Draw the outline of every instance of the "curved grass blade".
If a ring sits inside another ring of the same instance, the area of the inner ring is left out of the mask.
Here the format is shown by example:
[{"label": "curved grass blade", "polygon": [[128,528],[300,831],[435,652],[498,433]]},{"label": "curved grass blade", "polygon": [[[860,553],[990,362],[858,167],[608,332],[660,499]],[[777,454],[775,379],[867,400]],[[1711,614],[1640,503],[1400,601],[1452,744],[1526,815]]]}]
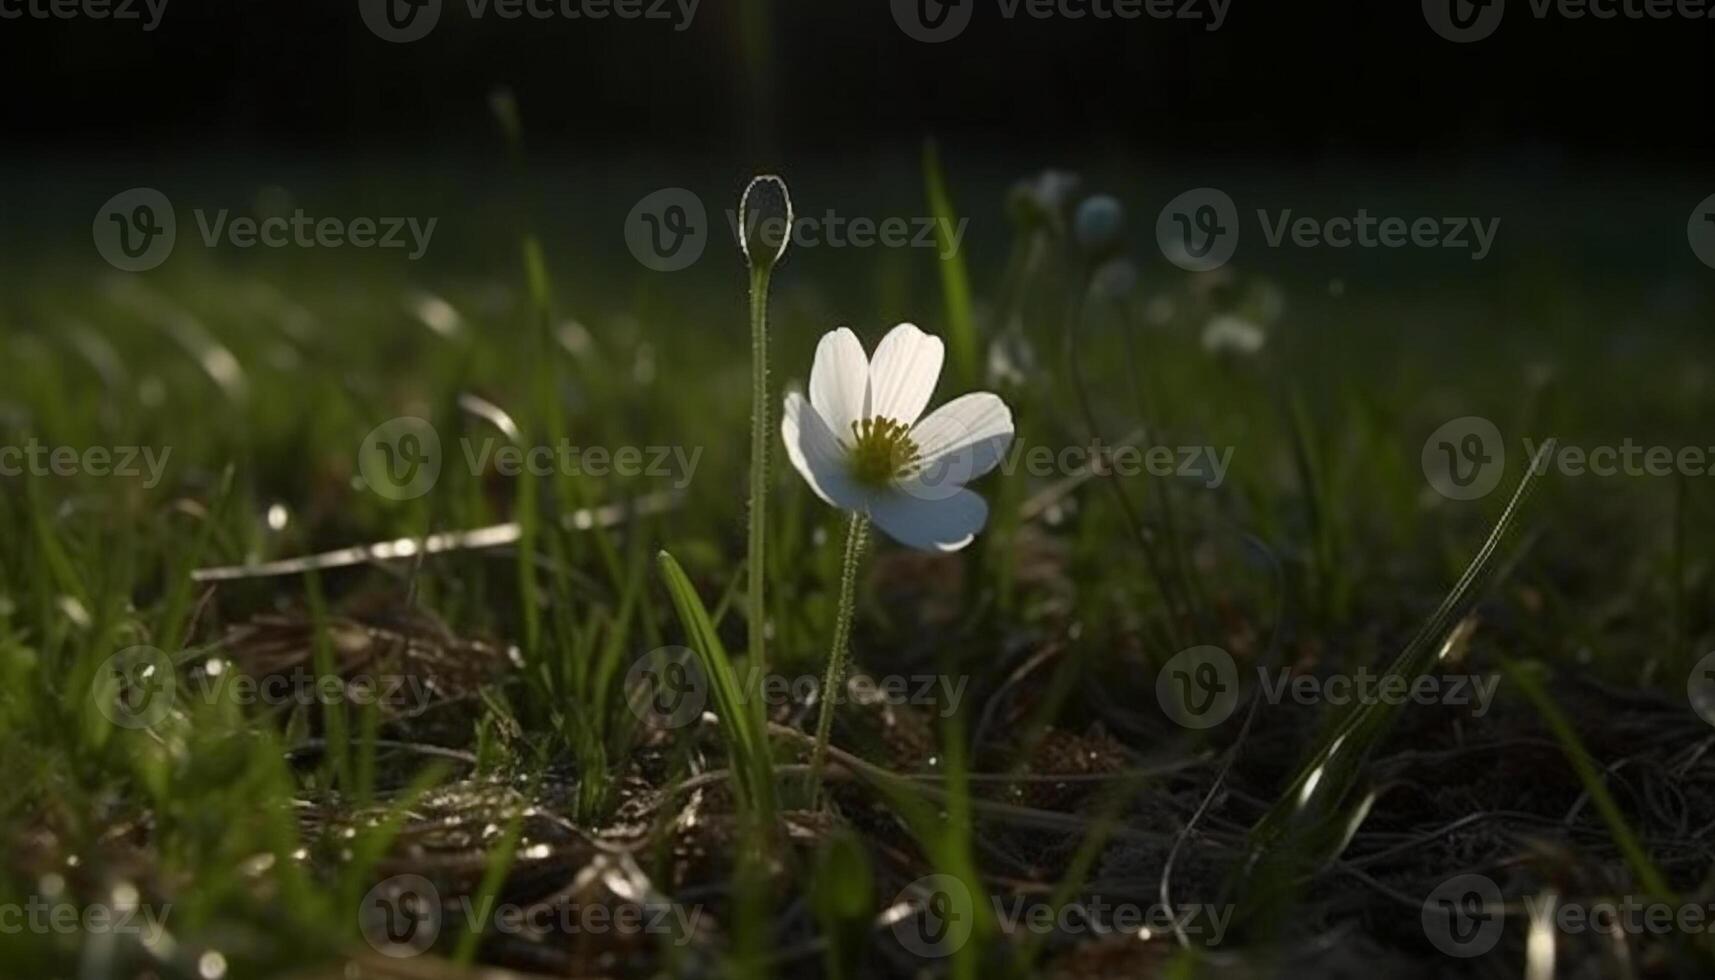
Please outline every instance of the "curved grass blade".
[{"label": "curved grass blade", "polygon": [[[1368,755],[1382,741],[1400,706],[1371,700],[1353,704],[1333,726],[1279,798],[1252,829],[1235,893],[1245,895],[1238,917],[1246,927],[1263,927],[1282,918],[1275,914],[1288,904],[1298,881],[1338,854],[1368,810],[1369,795],[1357,792]],[[1542,471],[1540,455],[1531,464],[1487,539],[1439,607],[1382,676],[1404,678],[1408,686],[1429,672],[1448,648],[1450,635],[1469,609],[1492,572],[1499,547],[1515,523],[1528,492]]]},{"label": "curved grass blade", "polygon": [[657,555],[661,572],[689,644],[707,677],[735,771],[740,774],[739,795],[765,827],[771,824],[774,807],[772,769],[760,699],[749,696],[725,649],[703,603],[677,561],[665,550]]}]

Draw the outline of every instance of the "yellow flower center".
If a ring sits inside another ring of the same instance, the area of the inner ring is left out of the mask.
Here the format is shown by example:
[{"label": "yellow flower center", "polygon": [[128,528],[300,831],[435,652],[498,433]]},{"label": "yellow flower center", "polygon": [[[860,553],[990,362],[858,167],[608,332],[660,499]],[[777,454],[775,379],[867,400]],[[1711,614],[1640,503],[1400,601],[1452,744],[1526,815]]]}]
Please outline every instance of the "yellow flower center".
[{"label": "yellow flower center", "polygon": [[899,478],[909,475],[919,463],[917,444],[909,437],[909,427],[893,419],[876,417],[852,422],[851,427],[854,439],[849,449],[848,462],[850,474],[859,485],[878,489],[887,487]]}]

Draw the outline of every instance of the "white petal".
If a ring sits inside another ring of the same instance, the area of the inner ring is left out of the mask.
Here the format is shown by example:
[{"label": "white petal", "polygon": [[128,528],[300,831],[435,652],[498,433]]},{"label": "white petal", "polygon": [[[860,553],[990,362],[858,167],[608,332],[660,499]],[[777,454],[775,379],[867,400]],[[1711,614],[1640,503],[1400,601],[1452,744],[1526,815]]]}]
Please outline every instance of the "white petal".
[{"label": "white petal", "polygon": [[869,362],[861,343],[852,330],[842,327],[824,335],[818,344],[810,376],[809,401],[838,439],[847,440],[851,438],[851,424],[865,417],[868,388]]},{"label": "white petal", "polygon": [[870,400],[869,415],[893,419],[909,426],[916,422],[931,398],[943,365],[944,345],[940,339],[925,333],[910,323],[900,323],[879,343],[870,366]]},{"label": "white petal", "polygon": [[962,396],[938,408],[915,426],[911,432],[924,465],[913,481],[927,489],[945,488],[942,496],[993,469],[1005,455],[1014,435],[1014,427],[1010,409],[997,395],[985,391]]},{"label": "white petal", "polygon": [[831,505],[845,509],[857,509],[863,503],[864,493],[850,480],[846,469],[843,449],[834,438],[826,423],[800,392],[793,391],[787,395],[782,416],[781,432],[788,458],[817,495]]},{"label": "white petal", "polygon": [[868,509],[872,520],[891,537],[903,544],[921,550],[947,552],[958,551],[970,543],[986,522],[988,507],[983,498],[968,490],[960,490],[949,496],[939,499],[924,499],[901,493],[880,494],[870,501]]}]

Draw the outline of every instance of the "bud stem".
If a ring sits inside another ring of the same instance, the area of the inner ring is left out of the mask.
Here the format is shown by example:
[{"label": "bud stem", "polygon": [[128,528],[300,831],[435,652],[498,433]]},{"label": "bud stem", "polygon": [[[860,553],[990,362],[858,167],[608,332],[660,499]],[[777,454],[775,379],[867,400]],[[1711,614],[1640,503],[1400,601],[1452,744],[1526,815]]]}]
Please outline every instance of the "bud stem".
[{"label": "bud stem", "polygon": [[767,300],[772,263],[755,263],[750,270],[750,315],[752,358],[752,408],[747,575],[748,652],[752,676],[761,677],[766,673],[765,632],[766,615],[765,596],[765,568],[768,427],[769,409],[767,382]]}]

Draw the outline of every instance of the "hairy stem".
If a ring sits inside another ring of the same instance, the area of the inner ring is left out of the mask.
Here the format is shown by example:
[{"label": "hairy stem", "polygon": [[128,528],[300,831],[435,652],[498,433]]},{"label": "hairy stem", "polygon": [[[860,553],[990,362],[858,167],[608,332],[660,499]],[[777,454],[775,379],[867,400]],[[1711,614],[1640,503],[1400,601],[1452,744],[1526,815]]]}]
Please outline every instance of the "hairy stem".
[{"label": "hairy stem", "polygon": [[869,519],[864,513],[853,513],[849,523],[842,567],[839,602],[825,677],[822,687],[816,739],[811,766],[811,786],[819,791],[822,770],[827,752],[837,694],[844,679],[844,665],[848,649],[852,621],[854,616],[856,585],[867,535]]},{"label": "hairy stem", "polygon": [[761,678],[766,672],[765,634],[766,613],[764,585],[766,574],[765,553],[766,535],[767,460],[769,407],[767,379],[767,298],[771,268],[766,262],[752,267],[750,289],[750,317],[752,356],[752,407],[748,547],[747,570],[748,574],[747,607],[750,675]]}]

